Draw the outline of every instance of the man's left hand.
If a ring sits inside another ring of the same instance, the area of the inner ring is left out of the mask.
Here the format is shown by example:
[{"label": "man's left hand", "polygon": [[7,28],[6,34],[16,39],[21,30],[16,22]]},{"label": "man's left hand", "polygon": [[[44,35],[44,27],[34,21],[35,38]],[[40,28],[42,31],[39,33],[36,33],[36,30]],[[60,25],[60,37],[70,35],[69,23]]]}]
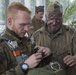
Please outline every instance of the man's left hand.
[{"label": "man's left hand", "polygon": [[76,65],[76,56],[66,55],[68,56],[64,57],[63,61],[64,61],[65,64],[71,67]]},{"label": "man's left hand", "polygon": [[50,49],[50,48],[39,46],[37,46],[34,48],[38,47],[39,50],[36,52],[40,53],[44,53],[44,57],[43,58],[47,57],[52,53]]}]

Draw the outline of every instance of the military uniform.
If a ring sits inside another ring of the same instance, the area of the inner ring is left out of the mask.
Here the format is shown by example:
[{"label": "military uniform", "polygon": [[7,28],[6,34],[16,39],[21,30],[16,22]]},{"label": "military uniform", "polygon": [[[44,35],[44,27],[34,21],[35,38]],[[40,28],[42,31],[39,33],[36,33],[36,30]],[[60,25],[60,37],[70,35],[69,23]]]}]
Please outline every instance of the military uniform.
[{"label": "military uniform", "polygon": [[[75,75],[76,73],[76,66],[70,67],[63,63],[65,62],[63,61],[64,57],[66,57],[67,55],[71,55],[75,57],[76,59],[76,33],[75,29],[73,29],[69,27],[62,24],[62,20],[63,19],[59,19],[59,20],[61,23],[57,22],[56,18],[57,19],[60,17],[54,18],[56,17],[51,17],[57,15],[59,15],[60,14],[62,18],[63,9],[61,4],[57,1],[56,1],[54,2],[53,3],[48,5],[47,8],[47,15],[46,13],[47,20],[47,24],[43,27],[35,32],[33,36],[36,43],[38,45],[44,46],[50,48],[50,49],[52,53],[50,57],[49,58],[49,59],[44,60],[47,62],[49,60],[51,60],[50,65],[52,64],[53,65],[52,61],[53,62],[57,61],[60,65],[61,63],[62,68],[65,69],[66,73],[65,75]],[[61,27],[57,30],[55,29],[56,32],[52,32],[51,30],[53,29],[51,28],[55,26],[56,29],[57,25],[57,24],[61,24],[59,26]],[[48,28],[50,24],[50,28],[48,30]],[[53,66],[51,66],[52,68],[53,70]],[[51,22],[52,21],[54,22]],[[56,24],[53,24],[54,23]]]},{"label": "military uniform", "polygon": [[44,26],[45,24],[43,20],[37,20],[34,15],[34,18],[32,20],[32,24],[34,28],[33,30],[35,31]]},{"label": "military uniform", "polygon": [[[30,30],[29,34],[30,36],[37,30],[45,25],[45,22],[42,20],[40,20],[36,19],[35,15],[32,19],[32,24],[31,24],[33,27],[34,28]],[[44,12],[44,6],[37,6],[39,7],[35,7],[35,13]]]},{"label": "military uniform", "polygon": [[[43,27],[35,32],[33,36],[36,43],[38,45],[44,46],[50,48],[52,52],[52,56],[50,58],[51,61],[55,61],[55,60],[59,62],[60,62],[60,63],[66,71],[66,75],[75,75],[76,73],[76,68],[74,67],[69,67],[64,64],[63,59],[63,58],[69,54],[72,55],[76,55],[76,31],[75,30],[68,27],[64,25],[62,25],[62,27],[57,33],[53,35],[54,34],[49,34],[47,30],[46,31],[46,27],[47,26]],[[46,59],[46,61],[48,60],[50,59]]]},{"label": "military uniform", "polygon": [[35,15],[32,20],[32,22],[33,30],[32,28],[29,32],[29,36],[31,37],[34,32],[45,25],[45,22],[42,20],[37,20],[35,17]]},{"label": "military uniform", "polygon": [[17,62],[13,53],[13,49],[10,47],[9,47],[7,42],[10,41],[11,41],[10,44],[12,41],[13,44],[11,45],[15,45],[17,44],[13,42],[17,42],[18,48],[17,48],[19,51],[21,56],[21,54],[26,54],[26,56],[29,56],[31,53],[31,45],[29,43],[27,38],[22,38],[22,39],[17,36],[13,31],[11,31],[7,28],[6,32],[5,33],[5,34],[1,37],[5,39],[1,41],[0,46],[0,54],[3,54],[1,55],[5,57],[1,57],[4,58],[2,60],[2,64],[0,64],[0,66],[3,68],[0,68],[1,70],[0,69],[0,74],[3,73],[2,75],[15,75],[16,72],[17,74],[18,75],[24,75],[21,69],[19,64]]},{"label": "military uniform", "polygon": [[[28,41],[29,39],[25,37],[23,38],[19,38],[18,35],[17,35],[12,31],[7,28],[6,27],[6,31],[0,39],[1,39],[0,44],[0,75],[51,75],[49,74],[54,75],[56,75],[49,69],[49,71],[46,67],[45,65],[45,67],[39,66],[37,66],[37,67],[30,70],[24,72],[21,68],[20,64],[25,60],[32,54],[34,53],[33,49],[31,48],[33,48],[30,43],[30,41]],[[51,67],[47,67],[49,68]]]}]

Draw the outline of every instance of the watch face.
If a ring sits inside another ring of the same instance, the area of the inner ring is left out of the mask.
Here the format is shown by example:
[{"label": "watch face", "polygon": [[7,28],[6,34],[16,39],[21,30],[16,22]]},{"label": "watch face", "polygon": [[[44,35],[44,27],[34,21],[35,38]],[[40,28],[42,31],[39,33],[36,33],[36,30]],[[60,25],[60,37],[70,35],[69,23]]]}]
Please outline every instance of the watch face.
[{"label": "watch face", "polygon": [[22,64],[22,69],[27,70],[28,69],[28,65],[26,64]]}]

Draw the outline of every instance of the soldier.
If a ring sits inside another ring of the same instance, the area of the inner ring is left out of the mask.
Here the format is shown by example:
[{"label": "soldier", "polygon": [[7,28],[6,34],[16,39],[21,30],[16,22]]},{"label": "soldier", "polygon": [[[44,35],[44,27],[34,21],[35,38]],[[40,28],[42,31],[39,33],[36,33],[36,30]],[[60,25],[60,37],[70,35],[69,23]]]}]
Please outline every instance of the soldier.
[{"label": "soldier", "polygon": [[[47,9],[46,20],[46,25],[35,32],[33,36],[35,41],[37,45],[39,45],[50,48],[51,50],[51,58],[50,56],[51,61],[58,61],[66,71],[66,75],[75,75],[76,73],[76,33],[75,29],[73,29],[69,27],[62,24],[62,17],[63,11],[62,6],[59,2],[55,1],[54,3],[48,5]],[[50,61],[50,65],[52,64],[56,64],[51,62]],[[51,67],[52,69],[55,67]],[[47,58],[46,62],[48,60]]]},{"label": "soldier", "polygon": [[32,36],[33,32],[34,32],[40,28],[44,26],[45,23],[44,22],[42,19],[44,14],[44,6],[37,6],[39,7],[35,7],[35,14],[33,18],[32,19],[32,24],[33,28],[31,30],[30,28],[29,35]]},{"label": "soldier", "polygon": [[[29,27],[31,22],[31,18],[30,15],[31,13],[29,9],[24,6],[24,5],[19,2],[15,2],[11,3],[8,7],[7,12],[7,24],[5,33],[1,36],[3,37],[0,37],[1,41],[0,42],[0,75],[40,75],[38,74],[43,75],[51,75],[49,74],[53,75],[51,71],[48,71],[43,68],[42,70],[42,68],[38,68],[37,65],[39,65],[39,64],[42,60],[43,59],[49,56],[50,54],[50,49],[45,47],[37,46],[33,49],[33,48],[30,41],[26,36],[25,38],[25,33],[29,31]],[[37,53],[33,53],[35,52],[33,51],[37,49],[38,50],[37,52],[35,51]],[[42,58],[42,54],[43,52],[45,56],[43,57]]]}]

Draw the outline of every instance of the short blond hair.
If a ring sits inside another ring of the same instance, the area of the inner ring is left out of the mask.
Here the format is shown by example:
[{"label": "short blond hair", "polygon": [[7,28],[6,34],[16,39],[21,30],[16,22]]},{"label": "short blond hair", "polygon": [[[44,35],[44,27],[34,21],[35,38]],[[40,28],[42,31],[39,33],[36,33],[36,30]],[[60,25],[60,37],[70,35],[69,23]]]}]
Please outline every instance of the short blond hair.
[{"label": "short blond hair", "polygon": [[24,11],[28,13],[29,14],[31,14],[31,11],[25,6],[20,2],[13,2],[8,6],[7,11],[7,18],[11,17],[12,19],[14,17],[18,10]]}]

